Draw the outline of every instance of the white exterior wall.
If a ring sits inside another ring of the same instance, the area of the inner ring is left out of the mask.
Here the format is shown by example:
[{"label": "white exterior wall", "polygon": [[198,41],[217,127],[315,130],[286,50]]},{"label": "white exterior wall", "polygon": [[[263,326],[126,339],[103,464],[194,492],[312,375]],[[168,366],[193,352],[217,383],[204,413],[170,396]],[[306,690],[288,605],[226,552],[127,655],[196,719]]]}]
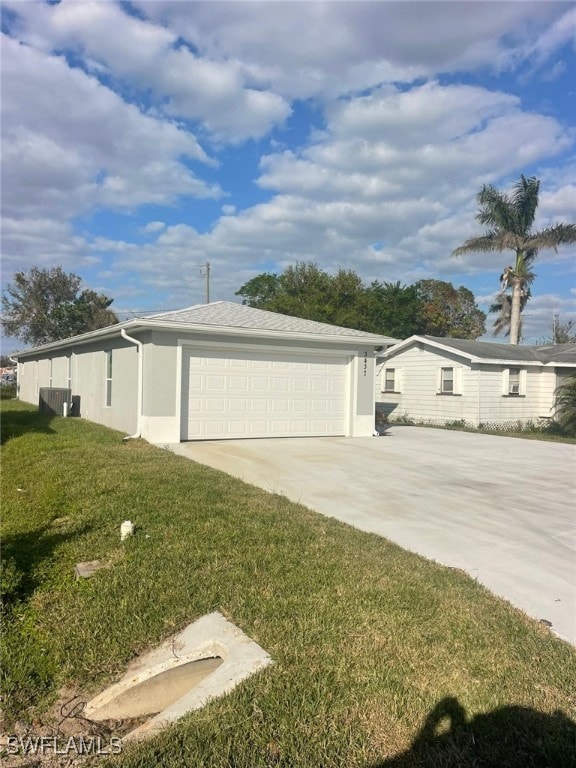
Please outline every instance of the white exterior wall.
[{"label": "white exterior wall", "polygon": [[548,368],[541,369],[540,380],[540,415],[544,418],[550,418],[554,416],[555,389],[560,382],[557,378],[557,373],[558,369]]},{"label": "white exterior wall", "polygon": [[503,395],[503,381],[504,369],[508,366],[498,365],[483,365],[481,374],[480,423],[487,426],[513,424],[519,422],[535,421],[544,416],[549,416],[549,405],[543,413],[541,390],[541,385],[545,378],[543,368],[523,366],[519,363],[516,367],[526,371],[526,383],[525,392],[519,396]]},{"label": "white exterior wall", "polygon": [[[182,351],[184,346],[225,344],[222,349],[250,348],[254,350],[297,351],[320,355],[350,355],[348,434],[352,436],[371,436],[374,429],[374,351],[372,346],[353,349],[345,342],[323,346],[321,342],[310,342],[295,340],[276,341],[261,339],[228,338],[214,334],[184,334],[176,332],[148,331],[136,334],[143,343],[143,390],[141,424],[142,437],[154,443],[173,443],[181,440],[182,378]],[[36,359],[23,359],[20,363],[19,395],[22,400],[38,405],[39,387],[50,387],[50,369],[53,387],[68,387],[68,359],[70,355],[71,387],[72,395],[80,396],[80,416],[131,435],[137,431],[138,354],[136,346],[120,338],[112,338],[55,351],[52,355],[40,353]],[[112,401],[110,408],[106,406],[106,350],[113,350]]]},{"label": "white exterior wall", "polygon": [[[427,423],[439,423],[464,420],[471,425],[478,425],[478,370],[466,365],[462,359],[454,355],[443,354],[420,345],[415,345],[386,360],[385,367],[401,370],[401,390],[399,394],[383,392],[384,376],[382,361],[378,362],[378,373],[376,377],[376,400],[378,409],[384,410],[392,420],[404,417]],[[461,370],[461,394],[437,394],[438,370],[443,367],[453,367]]]},{"label": "white exterior wall", "polygon": [[[566,374],[567,369],[517,363],[509,365],[483,363],[471,364],[454,354],[442,352],[420,344],[412,346],[385,361],[379,360],[377,366],[375,394],[377,409],[387,413],[391,421],[403,417],[430,424],[462,420],[473,426],[484,425],[498,427],[553,417],[554,391],[561,376]],[[437,395],[438,369],[443,367],[461,368],[461,395]],[[506,395],[503,390],[505,368],[520,368],[525,385],[520,396]],[[383,392],[385,368],[393,368],[400,373],[400,393]]]},{"label": "white exterior wall", "polygon": [[351,355],[349,396],[350,400],[350,412],[348,436],[372,436],[375,421],[374,384],[374,352],[372,346],[351,350],[348,344],[322,346],[320,342],[312,342],[289,340],[244,339],[236,337],[227,340],[220,335],[155,332],[141,338],[145,340],[142,436],[153,443],[172,443],[181,441],[183,400],[182,382],[183,349],[187,347],[201,348],[240,349],[258,351],[270,350],[280,352],[315,350],[317,354],[338,355],[346,351]]},{"label": "white exterior wall", "polygon": [[[20,367],[19,396],[21,400],[37,405],[39,400],[39,388],[50,386],[50,366],[52,370],[52,387],[67,387],[67,357],[71,354],[71,385],[72,395],[80,396],[80,415],[89,420],[132,434],[136,429],[137,356],[136,347],[121,340],[102,342],[102,348],[97,348],[93,345],[84,345],[52,355],[44,354],[37,360],[21,360]],[[113,360],[112,385],[112,400],[110,408],[105,405],[106,381],[106,350],[112,350]]]},{"label": "white exterior wall", "polygon": [[554,392],[556,385],[556,376],[554,368],[526,366],[516,366],[525,371],[526,381],[525,390],[521,396],[505,396],[502,391],[502,379],[505,366],[496,366],[484,365],[482,373],[481,422],[485,424],[511,424],[517,422],[525,422],[551,418],[553,414]]}]

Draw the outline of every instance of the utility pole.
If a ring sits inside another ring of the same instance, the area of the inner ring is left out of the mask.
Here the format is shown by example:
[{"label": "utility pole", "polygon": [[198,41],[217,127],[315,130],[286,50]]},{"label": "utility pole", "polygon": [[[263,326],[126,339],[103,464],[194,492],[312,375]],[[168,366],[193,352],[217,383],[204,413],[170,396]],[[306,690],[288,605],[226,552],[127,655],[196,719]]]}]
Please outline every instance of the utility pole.
[{"label": "utility pole", "polygon": [[200,266],[200,270],[205,269],[205,274],[206,278],[205,289],[206,304],[210,304],[210,277],[211,269],[210,264],[211,263],[207,262]]},{"label": "utility pole", "polygon": [[556,313],[553,316],[553,336],[552,343],[555,344],[557,343],[559,322],[559,315],[560,314]]}]

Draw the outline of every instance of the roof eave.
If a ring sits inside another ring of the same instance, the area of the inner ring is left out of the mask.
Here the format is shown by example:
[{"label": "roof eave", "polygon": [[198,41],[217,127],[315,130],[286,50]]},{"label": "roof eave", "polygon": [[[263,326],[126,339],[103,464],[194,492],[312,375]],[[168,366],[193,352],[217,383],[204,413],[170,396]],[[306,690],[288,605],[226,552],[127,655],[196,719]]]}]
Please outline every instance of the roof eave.
[{"label": "roof eave", "polygon": [[119,335],[122,328],[129,329],[134,329],[141,325],[141,321],[137,319],[132,319],[114,325],[99,329],[75,336],[42,345],[20,352],[15,352],[12,356],[17,359],[26,357],[72,346],[85,344],[103,338]]},{"label": "roof eave", "polygon": [[234,326],[218,326],[206,324],[154,320],[145,322],[147,328],[162,330],[176,330],[180,332],[193,332],[217,335],[238,336],[255,338],[288,339],[296,341],[304,341],[308,340],[333,344],[343,343],[352,344],[356,346],[366,344],[376,347],[397,343],[394,339],[374,334],[363,336],[339,334],[313,333],[266,329],[260,329],[242,328]]},{"label": "roof eave", "polygon": [[444,345],[421,336],[414,335],[394,346],[381,355],[382,358],[389,358],[418,343],[424,344],[460,357],[471,362],[482,362],[484,358],[481,358],[448,345]]},{"label": "roof eave", "polygon": [[13,354],[14,358],[18,359],[85,344],[101,339],[119,335],[122,328],[133,330],[144,329],[169,330],[181,332],[189,332],[237,337],[241,336],[254,338],[287,339],[298,341],[310,341],[334,344],[342,343],[355,346],[368,345],[374,347],[388,346],[397,342],[397,340],[383,336],[368,334],[364,337],[355,335],[335,334],[320,334],[274,330],[240,328],[233,326],[214,326],[207,324],[190,323],[156,320],[149,320],[144,318],[131,320],[101,329],[36,347]]}]

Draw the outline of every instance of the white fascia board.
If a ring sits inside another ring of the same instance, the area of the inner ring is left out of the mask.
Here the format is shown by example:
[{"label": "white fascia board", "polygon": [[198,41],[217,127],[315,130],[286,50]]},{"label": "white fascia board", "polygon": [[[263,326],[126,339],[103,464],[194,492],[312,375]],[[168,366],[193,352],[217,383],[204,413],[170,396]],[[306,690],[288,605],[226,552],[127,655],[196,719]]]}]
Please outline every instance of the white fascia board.
[{"label": "white fascia board", "polygon": [[[542,361],[530,360],[506,359],[499,359],[480,357],[463,351],[446,344],[442,344],[419,336],[412,336],[378,356],[378,359],[388,359],[417,343],[446,352],[453,355],[464,359],[471,363],[490,365],[501,365],[509,367],[540,367],[546,365],[560,366],[563,364],[557,363],[543,363]],[[569,366],[576,364],[566,364]]]},{"label": "white fascia board", "polygon": [[19,359],[44,353],[59,349],[63,349],[91,342],[98,339],[119,336],[122,328],[127,329],[139,327],[140,323],[135,320],[130,320],[100,329],[46,344],[29,349],[14,353],[14,356]]},{"label": "white fascia board", "polygon": [[372,347],[378,347],[395,342],[394,339],[374,334],[368,334],[364,337],[352,335],[302,333],[261,329],[249,329],[225,326],[212,326],[208,324],[178,323],[169,321],[138,319],[134,319],[118,324],[40,346],[14,354],[15,359],[31,357],[53,351],[93,342],[99,339],[119,336],[122,328],[133,331],[142,330],[162,330],[178,332],[188,332],[204,334],[224,335],[228,337],[267,338],[279,340],[285,339],[293,341],[312,341],[330,345],[345,344],[357,348],[368,345]]},{"label": "white fascia board", "polygon": [[461,357],[470,362],[482,362],[485,360],[460,350],[456,349],[448,345],[438,343],[417,335],[414,335],[394,346],[390,349],[378,356],[378,358],[388,359],[403,351],[411,346],[418,343]]}]

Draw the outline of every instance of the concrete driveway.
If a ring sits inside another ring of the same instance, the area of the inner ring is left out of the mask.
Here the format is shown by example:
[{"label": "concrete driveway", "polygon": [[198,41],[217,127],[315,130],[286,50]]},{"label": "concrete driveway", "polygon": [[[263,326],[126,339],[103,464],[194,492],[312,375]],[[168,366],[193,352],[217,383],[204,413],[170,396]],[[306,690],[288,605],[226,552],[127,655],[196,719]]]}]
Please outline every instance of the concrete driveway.
[{"label": "concrete driveway", "polygon": [[446,565],[461,568],[494,592],[536,618],[550,621],[556,633],[576,645],[576,447],[571,445],[394,425],[380,438],[308,438],[194,442],[168,446],[174,452],[228,473],[271,492],[282,494],[323,514],[388,538],[405,548]]}]

